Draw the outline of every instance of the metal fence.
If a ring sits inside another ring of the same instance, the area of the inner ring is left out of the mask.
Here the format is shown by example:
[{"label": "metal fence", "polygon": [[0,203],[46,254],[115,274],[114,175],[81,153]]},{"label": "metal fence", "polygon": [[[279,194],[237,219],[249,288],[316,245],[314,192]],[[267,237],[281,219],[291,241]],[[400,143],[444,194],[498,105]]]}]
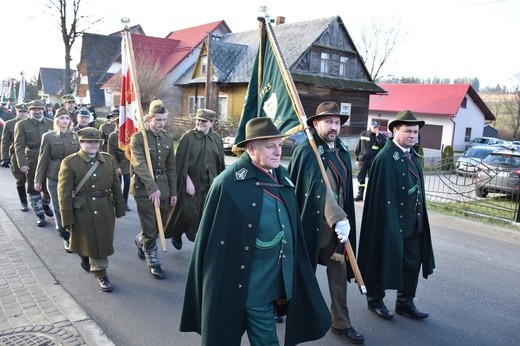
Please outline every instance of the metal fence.
[{"label": "metal fence", "polygon": [[[477,194],[483,195],[477,191],[476,178],[474,175],[468,176],[462,176],[456,172],[453,159],[447,160],[442,160],[439,158],[425,157],[424,162],[425,193],[427,201],[435,204],[444,209],[452,209],[459,212],[467,212],[502,220],[520,222],[519,209],[519,199],[520,193],[516,193],[512,194],[505,191],[497,191],[497,193],[489,193],[484,197],[478,197]],[[486,183],[484,180],[483,184],[484,188]]]}]

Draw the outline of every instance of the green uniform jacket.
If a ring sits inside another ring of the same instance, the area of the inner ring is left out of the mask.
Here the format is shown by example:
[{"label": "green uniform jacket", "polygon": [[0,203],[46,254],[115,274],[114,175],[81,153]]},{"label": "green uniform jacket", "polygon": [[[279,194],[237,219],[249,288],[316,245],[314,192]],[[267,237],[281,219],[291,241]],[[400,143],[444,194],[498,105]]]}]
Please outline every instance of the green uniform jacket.
[{"label": "green uniform jacket", "polygon": [[106,122],[100,125],[99,130],[101,137],[104,141],[102,147],[102,151],[108,152],[108,139],[111,133],[114,132],[115,126],[115,124],[109,121]]},{"label": "green uniform jacket", "polygon": [[[343,211],[336,202],[329,203],[327,197],[327,188],[322,176],[314,151],[307,140],[300,144],[294,151],[288,167],[291,179],[295,182],[296,190],[296,197],[301,213],[301,218],[309,255],[314,266],[318,263],[319,249],[326,246],[329,242],[333,231],[330,227],[347,216],[352,230],[348,236],[354,252],[356,247],[356,224],[353,197],[353,190],[351,160],[348,151],[339,138],[334,142],[339,156],[345,165],[349,175],[346,179],[346,186],[344,199],[347,203]],[[314,138],[326,169],[330,169],[327,160],[323,160],[324,150],[328,145],[322,141],[318,135],[314,134]],[[351,267],[348,265],[348,280],[354,277]],[[322,223],[325,217],[328,217],[327,223],[329,227],[323,227]]]},{"label": "green uniform jacket", "polygon": [[[115,161],[111,155],[101,152],[97,153],[98,166],[82,187],[77,195],[73,197],[73,192],[91,167],[90,158],[86,153],[81,150],[79,152],[68,156],[62,160],[58,182],[58,199],[61,212],[62,222],[71,233],[70,242],[70,249],[82,256],[97,258],[104,258],[114,253],[113,244],[115,223],[115,219],[125,215],[125,204],[119,179],[116,173],[116,166]],[[112,189],[112,195],[104,197],[94,197],[88,194],[94,191],[102,191]]]},{"label": "green uniform jacket", "polygon": [[[373,161],[369,176],[361,226],[358,263],[366,286],[380,285],[382,289],[400,289],[402,285],[403,239],[401,230],[407,226],[403,224],[403,214],[408,193],[408,173],[403,151],[389,139],[383,148]],[[435,265],[432,246],[430,230],[426,208],[425,194],[421,192],[423,210],[421,214],[423,219],[422,240],[422,270],[424,279],[433,273]],[[421,191],[424,191],[424,181],[421,170]],[[420,167],[416,154],[412,156],[415,164]]]},{"label": "green uniform jacket", "polygon": [[[165,235],[167,238],[179,236],[184,232],[190,241],[194,241],[197,230],[203,210],[204,202],[211,184],[216,176],[222,172],[225,168],[224,153],[222,141],[219,135],[210,130],[206,136],[195,128],[186,132],[181,138],[176,151],[177,184],[178,198],[177,202],[171,212],[165,227]],[[189,196],[186,192],[186,182],[188,174],[189,175],[195,187],[196,192],[194,196]]]},{"label": "green uniform jacket", "polygon": [[5,122],[4,127],[2,132],[1,147],[1,160],[10,159],[11,163],[11,172],[18,172],[19,168],[16,159],[14,147],[14,131],[16,123],[21,119],[15,118]]},{"label": "green uniform jacket", "polygon": [[[170,196],[176,196],[177,192],[176,188],[175,157],[173,145],[173,137],[167,131],[160,131],[157,137],[149,130],[142,130],[133,134],[131,138],[131,163],[134,173],[130,187],[130,193],[134,196],[143,198],[147,198],[153,191],[161,190],[161,204],[166,203]],[[161,171],[160,175],[156,180],[156,174],[152,175],[146,161],[143,137],[143,131],[147,134],[147,139],[152,167],[154,172]]]},{"label": "green uniform jacket", "polygon": [[114,131],[109,135],[108,139],[107,152],[113,156],[116,160],[117,167],[121,169],[121,175],[130,174],[130,162],[126,156],[124,151],[119,148],[118,132]]},{"label": "green uniform jacket", "polygon": [[[257,180],[257,169],[252,164],[248,155],[244,153],[233,165],[229,167],[215,179],[208,194],[203,215],[196,238],[188,273],[181,320],[180,330],[185,332],[192,331],[202,334],[201,345],[240,345],[244,327],[245,305],[252,261],[263,202],[263,188],[256,185]],[[294,254],[296,261],[294,266],[293,297],[289,303],[286,327],[285,345],[291,345],[320,338],[327,332],[331,324],[330,314],[321,294],[311,263],[305,254],[306,250],[298,214],[293,187],[283,166],[275,170],[279,182],[285,186],[280,189],[282,198],[286,204],[291,222],[295,247]]]},{"label": "green uniform jacket", "polygon": [[61,162],[65,157],[78,152],[79,148],[79,139],[76,133],[71,132],[65,133],[51,131],[43,135],[36,170],[35,182],[45,184],[46,178],[57,181]]},{"label": "green uniform jacket", "polygon": [[17,122],[15,126],[14,137],[14,145],[17,162],[19,167],[29,166],[32,169],[36,169],[41,139],[44,133],[52,131],[53,127],[53,121],[42,116],[44,118],[41,122],[35,119],[31,116],[28,118]]}]

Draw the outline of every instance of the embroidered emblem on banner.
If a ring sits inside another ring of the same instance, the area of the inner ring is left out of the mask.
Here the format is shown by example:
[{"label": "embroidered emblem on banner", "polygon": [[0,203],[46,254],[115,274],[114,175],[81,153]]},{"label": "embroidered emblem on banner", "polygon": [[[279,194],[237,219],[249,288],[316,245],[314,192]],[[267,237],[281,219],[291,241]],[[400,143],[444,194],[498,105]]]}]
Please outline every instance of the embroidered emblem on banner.
[{"label": "embroidered emblem on banner", "polygon": [[396,161],[398,161],[400,159],[400,155],[399,152],[395,151],[392,156],[394,157],[392,158]]},{"label": "embroidered emblem on banner", "polygon": [[237,180],[244,180],[248,172],[247,169],[243,168],[241,169],[235,173],[235,176]]}]

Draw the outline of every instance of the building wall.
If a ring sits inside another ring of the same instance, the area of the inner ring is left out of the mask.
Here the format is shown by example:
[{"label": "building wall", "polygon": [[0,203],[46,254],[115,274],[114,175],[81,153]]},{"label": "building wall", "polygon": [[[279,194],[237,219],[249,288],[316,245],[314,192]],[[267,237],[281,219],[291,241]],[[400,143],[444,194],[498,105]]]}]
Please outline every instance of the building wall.
[{"label": "building wall", "polygon": [[469,141],[473,140],[474,138],[483,136],[483,134],[485,123],[485,119],[484,115],[472,99],[467,95],[467,101],[466,108],[460,108],[453,122],[456,124],[453,143],[454,149],[456,151],[464,151],[468,142],[465,138],[466,128],[471,128],[471,134]]}]

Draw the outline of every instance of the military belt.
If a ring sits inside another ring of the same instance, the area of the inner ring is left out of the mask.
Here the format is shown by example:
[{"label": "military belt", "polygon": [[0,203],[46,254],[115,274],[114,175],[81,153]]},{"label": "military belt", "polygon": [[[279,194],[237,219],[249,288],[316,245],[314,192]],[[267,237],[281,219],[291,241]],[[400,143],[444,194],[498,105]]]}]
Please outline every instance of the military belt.
[{"label": "military belt", "polygon": [[80,191],[77,195],[76,193],[76,197],[80,197],[84,196],[87,197],[94,197],[98,198],[111,196],[112,194],[112,190],[110,189],[106,189],[106,190],[86,191]]}]

